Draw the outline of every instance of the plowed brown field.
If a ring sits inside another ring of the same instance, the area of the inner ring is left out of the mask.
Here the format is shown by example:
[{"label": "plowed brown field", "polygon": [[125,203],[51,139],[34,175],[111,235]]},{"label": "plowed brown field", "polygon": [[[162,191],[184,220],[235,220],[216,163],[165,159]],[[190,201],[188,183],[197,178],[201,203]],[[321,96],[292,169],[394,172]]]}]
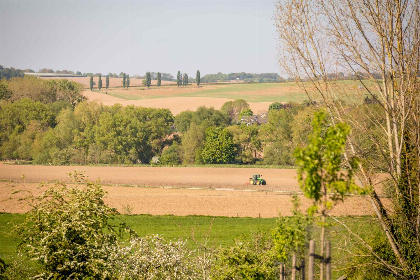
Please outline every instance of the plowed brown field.
[{"label": "plowed brown field", "polygon": [[[37,187],[41,181],[59,180],[69,182],[67,173],[75,170],[82,171],[92,180],[100,179],[108,193],[105,201],[111,206],[116,208],[122,213],[164,215],[162,214],[185,215],[197,215],[255,217],[276,217],[280,211],[284,215],[289,215],[291,210],[290,193],[299,191],[295,171],[290,169],[223,168],[175,167],[109,167],[75,166],[50,166],[14,165],[0,164],[0,212],[24,213],[29,209],[24,202],[18,200],[11,194],[17,190],[26,190],[36,194],[41,193],[44,188]],[[368,201],[362,197],[349,197],[344,204],[338,205],[331,214],[338,215],[361,215],[372,214]],[[252,186],[244,184],[250,176],[261,172],[269,184],[265,186]],[[302,196],[303,207],[308,207],[311,202]]]}]

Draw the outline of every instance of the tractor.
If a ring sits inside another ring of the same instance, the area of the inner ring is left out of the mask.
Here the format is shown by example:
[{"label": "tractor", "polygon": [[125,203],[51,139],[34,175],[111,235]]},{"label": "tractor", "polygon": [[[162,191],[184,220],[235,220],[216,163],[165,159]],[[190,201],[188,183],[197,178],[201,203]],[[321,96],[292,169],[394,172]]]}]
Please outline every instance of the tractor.
[{"label": "tractor", "polygon": [[257,175],[253,175],[252,178],[249,178],[249,184],[256,185],[266,185],[266,181],[260,177],[262,177],[262,175],[255,174]]}]

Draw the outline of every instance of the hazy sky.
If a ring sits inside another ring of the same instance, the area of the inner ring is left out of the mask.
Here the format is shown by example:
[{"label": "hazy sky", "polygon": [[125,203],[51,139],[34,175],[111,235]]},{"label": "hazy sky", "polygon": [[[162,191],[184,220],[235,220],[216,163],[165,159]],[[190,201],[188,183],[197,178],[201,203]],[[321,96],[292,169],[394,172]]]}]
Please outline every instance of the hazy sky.
[{"label": "hazy sky", "polygon": [[269,72],[278,72],[276,53],[276,38],[273,17],[275,6],[275,0],[106,0],[99,1],[81,0],[68,1],[60,0],[0,0],[0,65],[22,69],[30,68],[36,71],[42,68],[51,68],[55,70],[67,70],[107,74],[125,72],[132,75],[137,74],[143,75],[146,71],[175,73],[179,70],[194,77],[197,69],[203,74],[213,73],[248,72],[254,73]]}]

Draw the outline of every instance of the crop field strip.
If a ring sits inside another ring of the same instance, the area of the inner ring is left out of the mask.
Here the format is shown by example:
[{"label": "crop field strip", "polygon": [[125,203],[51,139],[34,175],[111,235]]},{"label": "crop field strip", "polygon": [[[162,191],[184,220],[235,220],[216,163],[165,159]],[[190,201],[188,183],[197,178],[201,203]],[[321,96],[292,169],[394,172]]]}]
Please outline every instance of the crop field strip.
[{"label": "crop field strip", "polygon": [[[227,177],[234,182],[226,184],[220,179],[234,172],[228,168],[167,168],[137,167],[117,167],[33,166],[9,165],[1,164],[0,169],[0,195],[1,207],[0,211],[14,213],[24,213],[30,209],[21,201],[9,199],[16,190],[31,191],[36,195],[41,193],[42,189],[38,188],[39,182],[57,180],[68,181],[65,174],[76,169],[85,170],[92,180],[101,177],[104,189],[107,191],[106,202],[123,214],[141,214],[164,215],[168,214],[183,216],[194,215],[240,217],[277,217],[280,211],[283,215],[290,215],[292,194],[296,193],[302,198],[303,208],[310,207],[310,201],[302,196],[298,188],[294,170],[263,169],[268,185],[264,186],[252,186],[244,183],[251,174],[263,170],[245,169],[235,169],[236,177],[231,175]],[[332,214],[340,216],[347,215],[367,215],[371,214],[369,203],[366,198],[356,196],[347,198],[345,203],[336,207]],[[113,181],[115,177],[126,179],[124,180]],[[182,183],[188,176],[192,180]],[[220,178],[216,182],[214,178]]]}]

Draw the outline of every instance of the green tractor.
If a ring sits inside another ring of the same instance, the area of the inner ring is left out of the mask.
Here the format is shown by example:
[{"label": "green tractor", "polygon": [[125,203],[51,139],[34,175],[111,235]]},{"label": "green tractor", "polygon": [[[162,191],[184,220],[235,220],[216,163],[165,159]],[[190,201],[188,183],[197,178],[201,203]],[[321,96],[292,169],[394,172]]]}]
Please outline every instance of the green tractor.
[{"label": "green tractor", "polygon": [[266,185],[266,181],[260,177],[262,177],[262,175],[255,174],[257,175],[253,175],[252,178],[249,178],[249,184],[254,185]]}]

